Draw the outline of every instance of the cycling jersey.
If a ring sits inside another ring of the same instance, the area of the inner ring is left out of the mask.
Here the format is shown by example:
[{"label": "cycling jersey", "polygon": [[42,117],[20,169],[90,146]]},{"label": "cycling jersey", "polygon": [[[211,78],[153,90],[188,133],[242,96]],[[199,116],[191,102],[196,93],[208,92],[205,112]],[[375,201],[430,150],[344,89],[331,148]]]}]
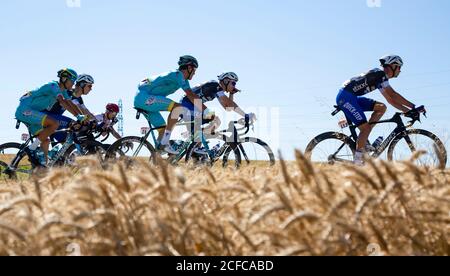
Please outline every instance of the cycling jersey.
[{"label": "cycling jersey", "polygon": [[164,96],[166,97],[176,92],[180,88],[186,91],[190,89],[189,81],[184,78],[182,72],[177,70],[154,77],[143,80],[139,85],[139,90],[138,94],[144,93],[148,95],[159,96]]},{"label": "cycling jersey", "polygon": [[25,106],[33,110],[39,111],[50,110],[54,105],[57,101],[57,96],[61,95],[66,99],[70,99],[69,94],[68,96],[67,90],[61,90],[59,86],[58,82],[54,81],[47,84],[35,90],[30,92],[23,96],[20,100],[21,106]]},{"label": "cycling jersey", "polygon": [[111,120],[107,118],[105,113],[101,114],[95,115],[95,118],[98,124],[98,126],[105,129],[113,126],[118,123],[118,119],[116,118],[115,118],[112,120]]},{"label": "cycling jersey", "polygon": [[144,114],[150,124],[156,127],[161,127],[165,125],[165,121],[160,112],[165,111],[171,111],[175,105],[175,102],[166,97],[174,93],[180,88],[186,91],[191,89],[188,80],[184,79],[182,72],[177,70],[144,80],[138,86],[138,92],[135,97],[134,102],[135,108],[146,110],[148,114]]},{"label": "cycling jersey", "polygon": [[15,114],[16,118],[20,121],[26,124],[28,128],[32,135],[36,135],[43,130],[43,125],[45,121],[48,116],[53,117],[48,112],[54,105],[57,101],[58,96],[61,95],[66,99],[70,99],[69,95],[68,95],[66,90],[61,90],[58,84],[59,83],[55,81],[47,84],[33,91],[32,91],[21,97],[20,102]]},{"label": "cycling jersey", "polygon": [[[217,81],[211,81],[197,86],[192,89],[193,93],[197,95],[202,101],[203,103],[212,101],[216,98],[219,98],[225,96],[225,94],[223,90]],[[182,100],[183,105],[191,103],[187,96],[184,96]]]},{"label": "cycling jersey", "polygon": [[384,89],[390,86],[387,75],[383,70],[377,69],[373,69],[366,73],[362,74],[347,81],[343,84],[343,88],[347,91],[352,93],[357,96],[361,96],[371,92],[378,89],[383,93]]}]

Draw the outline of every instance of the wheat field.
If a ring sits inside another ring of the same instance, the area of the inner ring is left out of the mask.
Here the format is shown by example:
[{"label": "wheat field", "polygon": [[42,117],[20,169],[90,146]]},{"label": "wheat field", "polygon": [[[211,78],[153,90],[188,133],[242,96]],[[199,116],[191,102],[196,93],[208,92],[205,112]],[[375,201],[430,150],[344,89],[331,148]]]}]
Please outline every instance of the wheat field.
[{"label": "wheat field", "polygon": [[308,255],[450,255],[450,172],[418,167],[409,162],[393,164],[380,160],[369,160],[366,169],[347,165],[329,166],[310,164],[301,152],[296,152],[296,162],[279,161],[275,167],[255,166],[236,170],[217,167],[209,168],[173,167],[162,164],[156,168],[145,163],[128,170],[120,163],[105,170],[93,159],[80,159],[77,168],[58,169],[25,181],[10,181],[1,176],[0,185],[0,255],[113,255],[216,256],[267,255],[271,256]]}]

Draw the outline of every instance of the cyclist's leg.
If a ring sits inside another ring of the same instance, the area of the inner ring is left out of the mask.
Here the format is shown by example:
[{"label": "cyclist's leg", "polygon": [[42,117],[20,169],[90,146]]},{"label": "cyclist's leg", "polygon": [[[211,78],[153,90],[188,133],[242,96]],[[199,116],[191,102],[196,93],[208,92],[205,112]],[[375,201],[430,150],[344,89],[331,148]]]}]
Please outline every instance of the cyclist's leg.
[{"label": "cyclist's leg", "polygon": [[[163,118],[160,113],[161,109],[160,111],[157,101],[160,97],[156,96],[148,95],[147,93],[138,93],[135,98],[134,103],[135,107],[146,111],[147,113],[145,116],[148,122],[150,127],[161,127],[165,125],[165,122]],[[158,141],[161,140],[164,133],[164,129],[158,129],[159,136],[158,137]]]},{"label": "cyclist's leg", "polygon": [[163,137],[165,128],[164,129],[165,123],[165,121],[162,115],[158,112],[148,112],[145,116],[149,124],[150,128],[154,127],[155,128],[159,128],[157,129],[158,133],[158,137],[157,138],[158,142],[161,141],[162,137]]},{"label": "cyclist's leg", "polygon": [[49,136],[55,132],[59,125],[57,121],[50,117],[46,114],[42,112],[33,110],[29,108],[25,107],[19,108],[16,113],[16,118],[21,121],[29,125],[29,129],[31,134],[38,137],[35,141],[30,147],[30,149],[34,150],[40,145],[45,157],[47,157],[49,144]]},{"label": "cyclist's leg", "polygon": [[[65,129],[69,127],[70,123],[74,122],[73,121],[71,118],[61,115],[55,114],[49,113],[51,112],[44,111],[44,113],[48,115],[58,122],[59,126],[57,130]],[[65,132],[56,132],[50,136],[50,138],[55,140],[60,143],[64,142],[65,141],[67,137],[67,133]]]},{"label": "cyclist's leg", "polygon": [[[361,97],[357,100],[362,107],[364,111],[373,111],[372,115],[369,121],[369,123],[375,123],[379,121],[384,115],[387,110],[387,106],[383,103],[377,102],[371,99]],[[369,124],[372,130],[375,126],[375,125]]]},{"label": "cyclist's leg", "polygon": [[[338,105],[350,120],[360,129],[360,133],[358,137],[357,144],[357,151],[363,152],[367,143],[368,138],[372,129],[367,120],[366,116],[365,116],[363,107],[359,104],[358,97],[351,93],[344,90],[341,90],[338,95],[337,100]],[[362,103],[367,104],[364,100],[361,100]]]}]

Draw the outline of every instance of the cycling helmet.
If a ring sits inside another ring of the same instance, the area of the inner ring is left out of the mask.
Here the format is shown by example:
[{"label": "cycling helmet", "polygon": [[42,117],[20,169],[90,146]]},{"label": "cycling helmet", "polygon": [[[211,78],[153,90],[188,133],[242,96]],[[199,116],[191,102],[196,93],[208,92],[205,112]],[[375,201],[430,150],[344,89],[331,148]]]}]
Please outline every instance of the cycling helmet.
[{"label": "cycling helmet", "polygon": [[94,80],[92,76],[86,74],[82,74],[81,76],[80,74],[76,82],[77,85],[80,84],[84,83],[89,84],[94,84]]},{"label": "cycling helmet", "polygon": [[239,80],[239,78],[237,74],[233,72],[228,72],[224,73],[218,76],[218,78],[221,82],[222,81],[225,79],[230,79],[230,80],[238,82]]},{"label": "cycling helmet", "polygon": [[112,112],[119,113],[120,109],[118,105],[113,103],[109,103],[106,107],[106,110]]},{"label": "cycling helmet", "polygon": [[198,62],[196,58],[192,56],[188,55],[186,55],[181,57],[180,58],[178,64],[180,67],[185,66],[191,65],[195,67],[196,68],[198,68]]},{"label": "cycling helmet", "polygon": [[401,67],[404,64],[402,59],[400,56],[394,55],[389,55],[382,57],[380,60],[382,66],[391,65],[397,65]]},{"label": "cycling helmet", "polygon": [[66,68],[61,70],[56,74],[58,74],[58,78],[67,78],[71,80],[71,81],[75,83],[78,77],[78,75],[76,71],[72,69],[68,68]]}]

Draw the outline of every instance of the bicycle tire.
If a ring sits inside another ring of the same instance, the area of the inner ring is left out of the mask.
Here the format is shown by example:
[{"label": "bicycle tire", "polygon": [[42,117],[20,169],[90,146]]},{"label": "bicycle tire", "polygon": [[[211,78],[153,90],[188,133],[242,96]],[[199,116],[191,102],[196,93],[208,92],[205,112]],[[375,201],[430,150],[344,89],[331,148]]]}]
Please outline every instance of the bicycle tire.
[{"label": "bicycle tire", "polygon": [[434,134],[426,130],[420,129],[411,129],[403,132],[397,135],[390,144],[387,155],[389,161],[395,161],[394,155],[394,151],[399,142],[407,137],[414,135],[422,135],[427,137],[434,141],[436,148],[431,150],[438,154],[437,158],[439,162],[437,167],[440,169],[445,169],[447,162],[447,152],[445,147],[441,140]]},{"label": "bicycle tire", "polygon": [[[356,143],[348,136],[342,133],[336,132],[327,132],[319,135],[310,141],[310,142],[307,146],[305,152],[306,157],[312,161],[315,161],[312,158],[314,149],[316,149],[319,144],[327,140],[335,140],[340,141],[349,147],[351,151],[352,157],[353,159],[353,156],[356,150]],[[330,160],[331,155],[330,157],[329,155],[328,163],[330,164],[334,164],[336,160]]]},{"label": "bicycle tire", "polygon": [[[249,160],[247,155],[242,145],[242,144],[249,143],[254,143],[262,147],[267,155],[267,156],[269,160],[269,166],[274,166],[276,163],[275,156],[272,150],[269,145],[260,139],[251,137],[246,137],[242,139],[242,142],[237,142],[237,146],[240,151],[241,157],[241,162],[245,160],[248,165],[252,162]],[[231,147],[225,151],[223,158],[228,158],[228,156],[232,149],[231,150]]]}]

